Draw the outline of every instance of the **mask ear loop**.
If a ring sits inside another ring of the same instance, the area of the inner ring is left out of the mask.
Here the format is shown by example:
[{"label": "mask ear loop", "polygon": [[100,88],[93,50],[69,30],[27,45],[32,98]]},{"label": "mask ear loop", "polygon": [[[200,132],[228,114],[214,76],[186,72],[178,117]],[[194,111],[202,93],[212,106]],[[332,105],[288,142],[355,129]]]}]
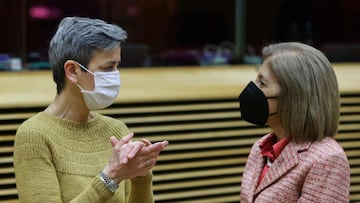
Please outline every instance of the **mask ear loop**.
[{"label": "mask ear loop", "polygon": [[276,112],[268,115],[269,117],[274,115],[278,113]]},{"label": "mask ear loop", "polygon": [[[265,97],[268,99],[277,99],[278,97],[279,96],[275,96],[271,97]],[[272,113],[268,115],[269,117],[274,115],[278,113],[276,112],[274,113]]]},{"label": "mask ear loop", "polygon": [[[80,67],[86,71],[94,76],[95,74],[87,68],[81,64],[79,62],[75,61]],[[83,88],[77,83],[76,84],[79,88],[81,91],[88,91]]]},{"label": "mask ear loop", "polygon": [[79,62],[75,61],[81,68],[93,75],[95,74],[87,68],[81,64]]}]

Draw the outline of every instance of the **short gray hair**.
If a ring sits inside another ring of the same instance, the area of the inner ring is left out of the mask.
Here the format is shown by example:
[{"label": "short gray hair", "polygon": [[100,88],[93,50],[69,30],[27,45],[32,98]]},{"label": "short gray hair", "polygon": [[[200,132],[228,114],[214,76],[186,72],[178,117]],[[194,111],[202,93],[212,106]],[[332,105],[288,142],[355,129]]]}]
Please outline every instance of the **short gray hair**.
[{"label": "short gray hair", "polygon": [[337,132],[339,122],[340,106],[340,96],[337,79],[335,73],[331,64],[324,54],[318,50],[308,45],[296,42],[284,42],[270,45],[262,49],[263,58],[269,62],[270,68],[280,85],[281,89],[279,97],[278,111],[281,124],[289,134],[288,137],[296,142],[302,142],[320,140],[324,137],[334,137]]},{"label": "short gray hair", "polygon": [[126,32],[120,27],[114,24],[109,24],[102,20],[78,17],[65,17],[60,23],[57,30],[50,43],[48,54],[49,54],[49,61],[53,71],[53,77],[54,81],[57,85],[57,94],[60,94],[64,87],[65,75],[63,66],[66,60],[75,60],[83,64],[87,65],[92,57],[95,50],[111,51],[113,49],[119,46],[127,37]]}]

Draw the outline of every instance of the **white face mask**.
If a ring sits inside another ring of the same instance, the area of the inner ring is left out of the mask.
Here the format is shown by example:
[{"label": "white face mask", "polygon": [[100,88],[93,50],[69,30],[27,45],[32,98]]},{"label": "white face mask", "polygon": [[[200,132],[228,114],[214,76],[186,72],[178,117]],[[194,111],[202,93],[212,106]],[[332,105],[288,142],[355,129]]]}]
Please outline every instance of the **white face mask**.
[{"label": "white face mask", "polygon": [[89,91],[84,89],[78,84],[76,85],[80,88],[87,106],[91,110],[102,109],[107,107],[111,105],[115,100],[119,92],[120,84],[120,74],[118,70],[110,72],[94,72],[94,73],[89,70],[84,66],[78,63],[79,66],[91,74],[94,75],[94,79],[95,87],[93,91]]}]

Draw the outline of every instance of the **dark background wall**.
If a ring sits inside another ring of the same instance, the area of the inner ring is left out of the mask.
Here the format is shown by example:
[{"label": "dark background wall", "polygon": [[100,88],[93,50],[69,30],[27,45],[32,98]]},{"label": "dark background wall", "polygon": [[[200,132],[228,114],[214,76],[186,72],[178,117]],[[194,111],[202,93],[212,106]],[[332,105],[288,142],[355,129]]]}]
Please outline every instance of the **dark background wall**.
[{"label": "dark background wall", "polygon": [[[29,57],[29,53],[35,52],[46,58],[47,47],[50,39],[62,17],[74,15],[100,18],[117,24],[124,28],[129,34],[128,44],[145,44],[152,55],[159,55],[170,50],[187,49],[201,49],[208,43],[216,44],[223,41],[235,41],[235,0],[220,1],[194,0],[89,0],[0,0],[0,53],[8,53],[14,56],[21,56],[25,62]],[[356,0],[274,0],[270,1],[253,0],[245,2],[245,44],[253,48],[257,55],[263,45],[271,42],[292,40],[301,41],[311,44],[331,54],[347,49],[356,50],[360,41],[360,2]],[[33,18],[30,13],[31,9],[37,6],[45,6],[54,14],[45,19]],[[342,56],[344,60],[357,60],[355,56],[351,59]]]}]

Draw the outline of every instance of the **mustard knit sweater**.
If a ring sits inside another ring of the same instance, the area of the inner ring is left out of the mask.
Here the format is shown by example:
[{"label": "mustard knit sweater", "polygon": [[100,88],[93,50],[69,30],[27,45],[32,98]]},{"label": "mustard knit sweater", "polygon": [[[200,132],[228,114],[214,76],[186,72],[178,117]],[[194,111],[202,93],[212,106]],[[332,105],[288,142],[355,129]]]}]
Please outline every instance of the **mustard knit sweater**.
[{"label": "mustard knit sweater", "polygon": [[110,158],[112,152],[112,148],[109,137],[113,135],[119,138],[129,133],[124,123],[112,118],[95,113],[94,118],[87,123],[82,123],[61,119],[44,112],[40,112],[26,121],[18,128],[15,139],[14,156],[14,163],[16,182],[19,198],[21,202],[58,202],[101,203],[105,202],[130,203],[142,203],[153,202],[152,183],[152,176],[140,177],[121,182],[118,190],[114,193],[107,189],[103,182],[99,179],[98,174],[107,164]]}]

